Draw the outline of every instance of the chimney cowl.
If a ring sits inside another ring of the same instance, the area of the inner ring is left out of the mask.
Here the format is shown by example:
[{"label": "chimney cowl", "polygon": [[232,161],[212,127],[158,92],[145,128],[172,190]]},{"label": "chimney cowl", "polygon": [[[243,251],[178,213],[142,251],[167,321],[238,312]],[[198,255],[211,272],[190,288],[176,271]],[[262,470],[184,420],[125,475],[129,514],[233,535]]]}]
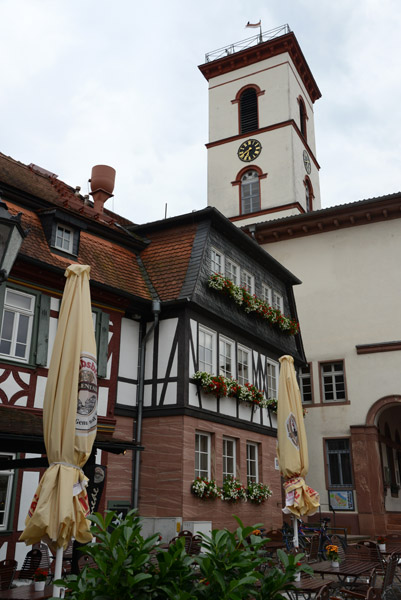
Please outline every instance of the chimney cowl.
[{"label": "chimney cowl", "polygon": [[94,209],[97,214],[103,213],[103,205],[113,194],[116,172],[114,168],[106,165],[97,165],[92,168],[92,172],[90,181],[91,187],[91,192],[94,202]]}]

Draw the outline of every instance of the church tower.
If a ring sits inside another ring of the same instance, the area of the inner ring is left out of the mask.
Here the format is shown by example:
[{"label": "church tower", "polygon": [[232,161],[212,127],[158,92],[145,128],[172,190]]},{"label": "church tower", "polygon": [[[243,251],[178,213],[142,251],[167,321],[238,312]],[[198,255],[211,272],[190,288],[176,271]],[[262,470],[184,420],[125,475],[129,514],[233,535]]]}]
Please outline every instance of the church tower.
[{"label": "church tower", "polygon": [[319,166],[316,155],[313,105],[321,94],[295,37],[287,25],[206,55],[206,62],[198,67],[209,83],[208,199],[208,204],[217,208],[227,217],[240,226],[320,209]]}]

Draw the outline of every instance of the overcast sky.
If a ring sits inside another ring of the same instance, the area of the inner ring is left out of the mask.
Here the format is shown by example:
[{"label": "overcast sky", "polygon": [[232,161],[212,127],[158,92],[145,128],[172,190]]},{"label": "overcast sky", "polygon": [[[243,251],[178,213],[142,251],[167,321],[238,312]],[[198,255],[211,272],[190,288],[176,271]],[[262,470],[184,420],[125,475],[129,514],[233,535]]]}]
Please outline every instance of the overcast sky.
[{"label": "overcast sky", "polygon": [[196,66],[204,62],[205,53],[251,36],[259,30],[245,28],[246,22],[262,20],[263,32],[287,23],[295,34],[323,96],[315,104],[317,158],[321,166],[321,194],[324,207],[400,191],[401,123],[401,2],[397,0],[295,0],[201,0],[23,0],[0,0],[0,21],[2,25],[0,64],[0,151],[26,164],[34,163],[57,174],[62,180],[88,194],[88,182],[94,164],[109,164],[117,170],[115,197],[106,206],[138,223],[164,218],[166,202],[168,216],[206,207],[206,148],[208,137],[208,85]]}]

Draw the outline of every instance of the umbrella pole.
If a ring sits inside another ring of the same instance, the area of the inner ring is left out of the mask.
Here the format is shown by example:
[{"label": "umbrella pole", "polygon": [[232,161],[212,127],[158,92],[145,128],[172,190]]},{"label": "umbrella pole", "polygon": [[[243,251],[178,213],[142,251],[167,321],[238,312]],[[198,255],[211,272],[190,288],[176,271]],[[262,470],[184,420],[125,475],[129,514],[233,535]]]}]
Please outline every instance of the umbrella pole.
[{"label": "umbrella pole", "polygon": [[293,540],[293,544],[294,548],[298,551],[299,546],[298,533],[298,520],[296,516],[294,515],[292,515],[293,525],[293,534],[294,532]]},{"label": "umbrella pole", "polygon": [[[61,579],[62,569],[63,551],[63,547],[58,547],[57,550],[56,555],[56,559],[54,577],[55,580]],[[55,585],[53,585],[53,597],[58,598],[60,598],[61,594],[61,588]]]}]

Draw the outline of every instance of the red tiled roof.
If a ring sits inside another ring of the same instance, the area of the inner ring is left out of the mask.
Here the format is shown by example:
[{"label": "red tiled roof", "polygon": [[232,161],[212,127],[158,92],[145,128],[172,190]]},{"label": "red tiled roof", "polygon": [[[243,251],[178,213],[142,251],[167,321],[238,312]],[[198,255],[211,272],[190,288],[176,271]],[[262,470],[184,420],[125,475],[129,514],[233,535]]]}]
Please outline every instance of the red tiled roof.
[{"label": "red tiled roof", "polygon": [[116,214],[104,207],[104,211],[100,216],[96,213],[91,203],[86,202],[80,194],[76,194],[73,188],[57,178],[56,176],[38,169],[34,166],[27,166],[15,160],[0,153],[0,180],[16,189],[46,201],[54,205],[79,214],[87,218],[95,220],[116,230],[115,222],[123,226],[134,225],[131,221]]},{"label": "red tiled roof", "polygon": [[140,254],[146,269],[159,296],[162,301],[171,300],[178,298],[186,275],[195,235],[197,229],[196,225],[185,225],[181,226],[176,226],[167,230],[155,231],[145,235],[151,241],[150,245]]},{"label": "red tiled roof", "polygon": [[134,252],[117,244],[87,232],[81,230],[80,237],[79,255],[77,258],[60,255],[52,252],[44,234],[39,217],[33,212],[7,201],[8,210],[12,214],[22,213],[21,222],[24,229],[28,229],[29,233],[23,242],[20,253],[31,258],[50,265],[64,269],[71,263],[89,264],[91,268],[91,280],[145,299],[152,299],[149,291],[140,271]]}]

